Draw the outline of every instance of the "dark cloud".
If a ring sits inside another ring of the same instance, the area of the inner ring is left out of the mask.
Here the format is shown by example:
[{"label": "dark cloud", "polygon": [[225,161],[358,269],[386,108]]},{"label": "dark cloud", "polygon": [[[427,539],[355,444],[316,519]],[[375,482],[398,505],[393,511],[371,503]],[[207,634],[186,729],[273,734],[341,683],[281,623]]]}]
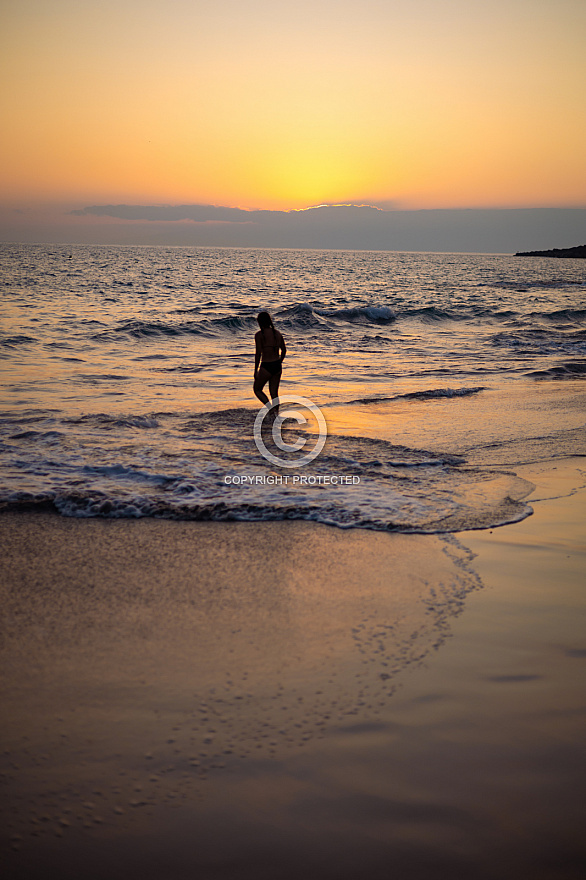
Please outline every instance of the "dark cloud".
[{"label": "dark cloud", "polygon": [[[108,226],[113,240],[143,244],[184,244],[221,246],[416,251],[513,253],[520,250],[534,250],[573,246],[586,242],[586,208],[417,210],[413,211],[387,209],[382,205],[325,205],[298,211],[268,211],[196,204],[168,206],[138,205],[94,205],[70,212],[74,217],[113,218],[125,222]],[[84,223],[80,219],[76,227],[83,241]],[[96,224],[84,231],[97,236]]]},{"label": "dark cloud", "polygon": [[132,205],[114,205],[92,206],[70,212],[73,215],[79,216],[90,215],[116,218],[125,220],[144,221],[160,221],[169,222],[178,221],[242,223],[247,222],[267,222],[284,213],[276,211],[248,211],[244,209],[196,204],[194,205],[160,206]]}]

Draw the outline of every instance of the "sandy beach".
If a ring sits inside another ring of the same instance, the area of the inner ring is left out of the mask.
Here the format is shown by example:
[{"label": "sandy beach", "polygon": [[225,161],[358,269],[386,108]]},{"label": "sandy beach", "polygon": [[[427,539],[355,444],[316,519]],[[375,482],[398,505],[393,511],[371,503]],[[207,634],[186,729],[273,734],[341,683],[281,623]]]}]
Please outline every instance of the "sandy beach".
[{"label": "sandy beach", "polygon": [[10,877],[44,878],[50,870],[64,878],[260,878],[312,876],[323,878],[520,878],[568,880],[582,876],[586,854],[583,840],[584,642],[584,470],[581,458],[519,468],[518,475],[534,484],[532,517],[510,526],[449,536],[387,534],[362,530],[346,531],[303,522],[225,523],[69,519],[39,512],[2,514],[3,716],[2,724],[3,842]]}]

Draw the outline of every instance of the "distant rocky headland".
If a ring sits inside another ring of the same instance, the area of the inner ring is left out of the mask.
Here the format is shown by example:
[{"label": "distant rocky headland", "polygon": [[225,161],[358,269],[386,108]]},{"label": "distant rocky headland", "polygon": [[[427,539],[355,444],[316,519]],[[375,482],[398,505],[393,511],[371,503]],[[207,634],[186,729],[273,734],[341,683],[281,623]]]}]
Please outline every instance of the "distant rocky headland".
[{"label": "distant rocky headland", "polygon": [[557,248],[544,251],[520,252],[516,253],[515,256],[534,256],[543,257],[566,258],[586,258],[586,244],[584,245],[562,249]]}]

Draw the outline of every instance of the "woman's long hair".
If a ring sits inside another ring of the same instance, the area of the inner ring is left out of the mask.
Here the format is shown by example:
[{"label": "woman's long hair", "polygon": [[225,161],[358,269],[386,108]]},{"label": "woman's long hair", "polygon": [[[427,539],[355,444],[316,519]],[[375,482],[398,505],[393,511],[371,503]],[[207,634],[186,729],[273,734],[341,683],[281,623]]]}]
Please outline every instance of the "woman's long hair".
[{"label": "woman's long hair", "polygon": [[261,311],[257,316],[257,320],[264,338],[266,339],[265,334],[265,330],[270,328],[273,332],[275,343],[277,339],[276,331],[273,324],[272,319],[269,313],[265,311]]}]

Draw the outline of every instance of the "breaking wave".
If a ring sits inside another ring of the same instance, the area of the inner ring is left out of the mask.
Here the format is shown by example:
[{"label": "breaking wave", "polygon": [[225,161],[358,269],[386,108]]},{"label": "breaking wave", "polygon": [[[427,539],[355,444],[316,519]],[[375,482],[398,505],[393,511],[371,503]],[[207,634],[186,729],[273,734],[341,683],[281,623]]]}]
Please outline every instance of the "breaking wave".
[{"label": "breaking wave", "polygon": [[[425,533],[489,527],[527,517],[531,510],[522,500],[530,485],[510,474],[471,468],[458,456],[391,444],[383,440],[329,435],[320,457],[300,473],[270,465],[258,454],[251,436],[256,411],[240,408],[194,414],[160,413],[121,416],[102,413],[70,418],[47,417],[45,426],[22,432],[5,430],[3,454],[10,466],[0,497],[1,509],[49,508],[71,517],[156,517],[192,520],[236,520],[259,521],[301,519],[346,528]],[[282,427],[286,442],[297,437],[292,428]],[[148,446],[143,439],[145,429],[149,431]]]}]

